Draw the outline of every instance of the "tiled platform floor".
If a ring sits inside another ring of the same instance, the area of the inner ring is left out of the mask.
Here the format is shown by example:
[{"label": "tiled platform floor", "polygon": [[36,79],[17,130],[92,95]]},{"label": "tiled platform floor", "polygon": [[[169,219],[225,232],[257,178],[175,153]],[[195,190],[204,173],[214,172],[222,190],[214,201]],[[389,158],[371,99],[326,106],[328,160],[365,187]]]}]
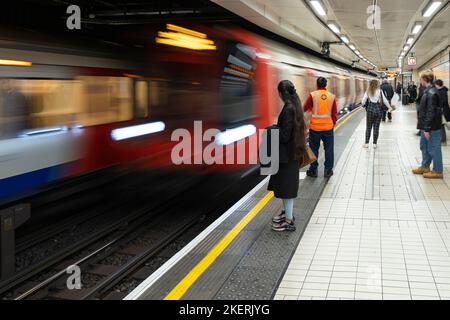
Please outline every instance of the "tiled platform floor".
[{"label": "tiled platform floor", "polygon": [[445,180],[426,180],[420,176],[414,176],[410,171],[420,163],[419,137],[415,136],[416,115],[415,107],[411,105],[394,112],[394,122],[382,124],[378,150],[361,148],[364,142],[365,119],[359,126],[350,140],[344,153],[336,167],[335,176],[329,181],[277,292],[275,299],[450,299],[450,147],[443,147],[445,171]]}]

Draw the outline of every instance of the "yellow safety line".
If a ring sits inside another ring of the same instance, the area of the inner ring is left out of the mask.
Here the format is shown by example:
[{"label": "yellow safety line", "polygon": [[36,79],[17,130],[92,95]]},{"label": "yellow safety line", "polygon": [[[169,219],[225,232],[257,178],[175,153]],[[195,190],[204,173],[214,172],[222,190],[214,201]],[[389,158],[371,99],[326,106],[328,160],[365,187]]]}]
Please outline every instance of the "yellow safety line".
[{"label": "yellow safety line", "polygon": [[345,123],[356,114],[360,112],[363,109],[361,108],[357,110],[357,111],[350,115],[335,127],[334,131],[336,131]]},{"label": "yellow safety line", "polygon": [[256,206],[218,243],[189,273],[163,300],[179,300],[199,277],[202,275],[217,258],[239,234],[258,214],[274,196],[274,192],[268,192],[264,198],[260,200]]},{"label": "yellow safety line", "polygon": [[[274,196],[274,192],[268,192],[256,205],[233,229],[229,231],[215,247],[190,271],[164,299],[165,300],[180,300],[184,295],[196,281],[212,264],[241,232],[260,212]],[[346,122],[359,111],[357,111],[336,126],[335,131],[341,127]]]}]

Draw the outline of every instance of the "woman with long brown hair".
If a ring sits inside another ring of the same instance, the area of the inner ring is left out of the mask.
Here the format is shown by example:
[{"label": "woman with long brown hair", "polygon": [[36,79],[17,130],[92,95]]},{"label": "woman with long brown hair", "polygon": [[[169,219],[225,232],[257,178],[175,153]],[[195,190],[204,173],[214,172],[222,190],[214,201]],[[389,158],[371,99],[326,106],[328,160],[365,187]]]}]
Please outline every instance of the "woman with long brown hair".
[{"label": "woman with long brown hair", "polygon": [[299,182],[299,172],[300,166],[306,151],[305,122],[301,103],[300,99],[292,82],[285,80],[279,83],[278,88],[279,95],[284,104],[284,106],[279,116],[277,126],[279,130],[279,139],[280,143],[279,152],[279,158],[280,166],[277,174],[271,176],[268,188],[269,191],[274,191],[276,198],[282,199],[284,207],[283,213],[273,218],[273,224],[272,229],[275,231],[296,231],[294,223],[293,210],[294,199],[298,196]]},{"label": "woman with long brown hair", "polygon": [[373,142],[374,148],[377,148],[377,144],[379,135],[379,131],[382,118],[383,114],[383,105],[387,107],[389,112],[392,112],[392,109],[388,100],[380,88],[379,80],[372,80],[363,98],[362,104],[365,109],[367,113],[366,132],[366,138],[364,147],[368,149],[372,130],[373,128]]}]

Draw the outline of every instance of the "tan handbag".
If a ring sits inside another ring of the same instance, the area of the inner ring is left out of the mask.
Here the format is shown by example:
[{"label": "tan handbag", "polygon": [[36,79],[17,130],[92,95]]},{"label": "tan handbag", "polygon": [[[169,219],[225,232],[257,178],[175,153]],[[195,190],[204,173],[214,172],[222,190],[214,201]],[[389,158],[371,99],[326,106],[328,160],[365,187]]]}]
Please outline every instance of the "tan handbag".
[{"label": "tan handbag", "polygon": [[317,158],[309,146],[309,144],[307,144],[306,149],[306,151],[303,157],[303,160],[300,166],[300,168],[303,168],[309,165],[315,161],[317,161]]}]

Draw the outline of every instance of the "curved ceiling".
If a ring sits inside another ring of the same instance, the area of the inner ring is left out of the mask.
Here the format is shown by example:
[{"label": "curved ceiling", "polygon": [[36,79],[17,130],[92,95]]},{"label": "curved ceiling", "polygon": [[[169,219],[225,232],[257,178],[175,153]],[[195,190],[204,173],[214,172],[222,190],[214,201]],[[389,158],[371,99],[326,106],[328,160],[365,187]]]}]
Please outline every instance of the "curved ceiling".
[{"label": "curved ceiling", "polygon": [[[341,29],[341,35],[345,34],[361,53],[365,57],[380,68],[396,68],[398,64],[398,57],[402,51],[408,37],[412,36],[412,29],[417,21],[429,26],[416,36],[414,46],[410,51],[416,54],[419,66],[450,45],[450,0],[441,1],[440,14],[431,18],[423,18],[422,13],[423,9],[429,4],[430,0],[321,0],[327,9],[327,14],[323,17],[314,14],[307,0],[210,0],[258,25],[317,51],[320,51],[322,42],[339,40],[337,36],[327,28],[323,22],[335,20]],[[332,46],[331,54],[333,58],[349,63],[358,58],[351,49],[345,46]],[[380,12],[380,27],[376,29],[367,22],[372,20],[373,4],[378,5]],[[370,68],[368,64],[360,62],[360,66]]]}]

